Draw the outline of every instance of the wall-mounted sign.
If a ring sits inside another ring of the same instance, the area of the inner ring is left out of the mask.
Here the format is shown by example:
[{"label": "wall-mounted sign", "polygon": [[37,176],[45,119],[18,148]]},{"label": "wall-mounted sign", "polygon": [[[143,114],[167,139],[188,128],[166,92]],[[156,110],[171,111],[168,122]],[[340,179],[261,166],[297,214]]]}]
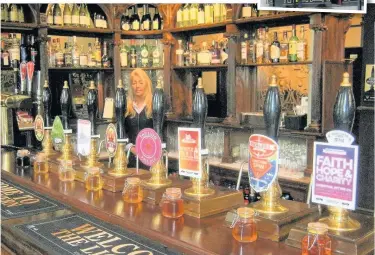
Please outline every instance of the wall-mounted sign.
[{"label": "wall-mounted sign", "polygon": [[278,169],[279,147],[276,141],[266,136],[262,135],[255,134],[250,136],[249,141],[249,178],[251,187],[257,192],[266,191],[276,178],[278,173]]},{"label": "wall-mounted sign", "polygon": [[352,145],[346,145],[332,144],[321,142],[315,142],[314,145],[313,180],[312,187],[312,202],[354,210],[356,202],[357,170],[358,158],[358,146]]},{"label": "wall-mounted sign", "polygon": [[41,115],[37,115],[35,118],[34,123],[34,130],[35,136],[38,141],[42,141],[44,137],[44,121],[42,116]]},{"label": "wall-mounted sign", "polygon": [[146,128],[142,130],[141,130],[138,135],[136,139],[136,150],[139,160],[144,164],[148,166],[151,166],[161,159],[162,152],[161,147],[161,140],[157,133],[152,129],[150,128]]},{"label": "wall-mounted sign", "polygon": [[116,128],[114,124],[110,123],[107,128],[106,130],[105,137],[105,146],[107,151],[109,155],[109,157],[114,157],[117,149],[117,135]]},{"label": "wall-mounted sign", "polygon": [[178,127],[178,139],[179,161],[179,175],[199,178],[202,176],[201,161],[201,128],[188,128]]},{"label": "wall-mounted sign", "polygon": [[374,102],[375,100],[374,90],[375,82],[375,65],[366,65],[365,80],[364,79],[365,84],[364,89],[364,96],[363,100],[367,102]]},{"label": "wall-mounted sign", "polygon": [[87,120],[78,119],[77,124],[77,150],[79,154],[84,156],[88,156],[90,152],[91,140],[91,122]]},{"label": "wall-mounted sign", "polygon": [[56,116],[53,122],[52,130],[51,137],[52,135],[52,140],[55,150],[60,151],[62,151],[62,147],[64,143],[64,130],[61,119],[60,120],[59,116]]}]

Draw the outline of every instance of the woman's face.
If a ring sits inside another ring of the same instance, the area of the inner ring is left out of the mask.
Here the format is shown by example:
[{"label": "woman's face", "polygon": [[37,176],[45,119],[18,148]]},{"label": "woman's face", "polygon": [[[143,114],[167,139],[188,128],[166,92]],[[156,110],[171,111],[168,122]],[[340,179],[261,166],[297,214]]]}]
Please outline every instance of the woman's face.
[{"label": "woman's face", "polygon": [[140,77],[141,76],[135,75],[132,81],[132,85],[133,93],[135,96],[140,97],[144,96],[146,88],[146,82]]}]

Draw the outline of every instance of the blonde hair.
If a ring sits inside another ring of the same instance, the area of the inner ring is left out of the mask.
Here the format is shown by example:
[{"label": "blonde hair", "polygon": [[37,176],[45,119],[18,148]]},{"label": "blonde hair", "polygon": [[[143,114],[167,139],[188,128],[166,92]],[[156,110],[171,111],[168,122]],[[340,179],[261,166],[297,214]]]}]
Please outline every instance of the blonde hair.
[{"label": "blonde hair", "polygon": [[135,70],[131,72],[130,77],[130,89],[128,90],[127,103],[127,110],[125,116],[135,117],[136,113],[134,107],[133,108],[134,97],[132,85],[133,81],[133,79],[137,76],[143,80],[146,84],[144,103],[145,103],[146,117],[151,119],[152,115],[152,86],[151,81],[146,72],[140,68],[136,68]]}]

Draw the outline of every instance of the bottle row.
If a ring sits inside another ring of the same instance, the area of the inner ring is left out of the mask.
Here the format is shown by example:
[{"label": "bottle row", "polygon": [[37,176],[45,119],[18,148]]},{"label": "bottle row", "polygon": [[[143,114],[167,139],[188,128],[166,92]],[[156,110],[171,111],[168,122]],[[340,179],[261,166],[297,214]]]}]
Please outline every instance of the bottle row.
[{"label": "bottle row", "polygon": [[1,21],[6,22],[15,22],[24,23],[25,21],[25,19],[23,7],[22,5],[10,4],[8,7],[8,4],[4,3],[6,4],[1,4]]},{"label": "bottle row", "polygon": [[13,33],[9,33],[7,38],[3,37],[7,34],[2,34],[1,47],[1,67],[8,67],[19,68],[20,62],[27,62],[31,61],[35,63],[39,62],[38,51],[38,47],[34,35],[28,35],[22,34],[21,39],[17,38],[17,34]]},{"label": "bottle row", "polygon": [[305,38],[305,33],[304,26],[300,26],[300,37],[298,38],[296,34],[296,26],[292,25],[292,34],[288,39],[288,31],[284,30],[281,43],[278,38],[278,33],[274,31],[273,37],[273,41],[271,41],[268,28],[259,28],[257,31],[257,36],[255,36],[255,32],[251,34],[249,39],[247,33],[244,34],[241,44],[241,63],[242,65],[253,63],[260,64],[267,63],[292,62],[305,61],[307,60],[308,46],[307,41]]},{"label": "bottle row", "polygon": [[86,51],[84,45],[77,43],[77,36],[72,37],[68,37],[67,41],[64,44],[64,49],[61,45],[60,38],[52,39],[54,38],[49,38],[48,47],[49,67],[72,67],[77,68],[92,67],[99,67],[108,68],[112,67],[112,60],[108,54],[107,47],[107,42],[103,41],[103,48],[98,38],[96,38],[94,43],[89,43]]},{"label": "bottle row", "polygon": [[124,31],[130,31],[128,30],[136,31],[143,30],[141,31],[159,30],[163,29],[163,20],[159,13],[158,8],[151,8],[154,9],[153,13],[151,12],[148,4],[144,4],[142,10],[143,11],[139,11],[138,6],[136,5],[129,7],[121,17],[121,29]]},{"label": "bottle row", "polygon": [[[70,26],[90,28],[90,27],[101,28],[106,29],[108,25],[104,15],[102,15],[95,13],[91,16],[90,12],[89,12],[87,4],[82,4],[79,6],[75,3],[70,6],[70,4],[64,4],[62,8],[59,4],[54,4],[49,6],[46,13],[47,17],[47,25],[66,26]],[[93,17],[94,23],[92,20]]]},{"label": "bottle row", "polygon": [[177,20],[176,27],[185,27],[197,25],[202,24],[209,24],[222,22],[226,20],[227,10],[225,4],[216,3],[214,4],[210,3],[204,4],[191,3],[193,4],[186,4],[182,5],[177,12]]},{"label": "bottle row", "polygon": [[220,42],[213,40],[210,48],[207,47],[207,42],[202,42],[202,47],[198,47],[194,46],[193,42],[186,42],[186,47],[184,48],[182,44],[182,40],[178,40],[178,45],[176,51],[176,66],[193,66],[198,65],[225,64],[228,57],[227,50],[227,44],[225,40]]},{"label": "bottle row", "polygon": [[130,45],[128,40],[123,40],[120,50],[120,63],[121,67],[126,67],[135,68],[140,67],[144,68],[153,67],[157,68],[158,67],[162,67],[164,64],[163,50],[160,44],[159,45],[159,40],[145,40],[145,39],[141,42],[134,40],[130,40]]}]

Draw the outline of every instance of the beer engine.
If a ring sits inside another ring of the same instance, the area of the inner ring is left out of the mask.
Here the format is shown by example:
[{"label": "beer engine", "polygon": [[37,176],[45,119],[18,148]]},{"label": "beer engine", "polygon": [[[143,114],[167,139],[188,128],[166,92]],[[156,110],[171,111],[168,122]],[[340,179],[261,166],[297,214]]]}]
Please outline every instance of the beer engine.
[{"label": "beer engine", "polygon": [[51,136],[52,126],[52,120],[50,110],[51,110],[52,94],[50,89],[48,85],[48,81],[46,79],[45,81],[42,94],[42,100],[44,108],[44,137],[42,143],[43,151],[42,151],[46,156],[50,156],[56,154],[56,153],[53,149],[53,145]]},{"label": "beer engine", "polygon": [[[319,220],[321,222],[327,224],[329,230],[329,235],[332,241],[332,253],[339,254],[357,255],[358,254],[372,254],[374,251],[374,217],[351,212],[350,215],[348,210],[341,207],[328,206],[328,216],[326,217],[320,218],[322,215],[311,217],[309,221],[305,221],[293,227],[285,244],[300,248],[302,239],[307,233],[307,224],[310,222]],[[333,117],[334,129],[344,131],[348,133],[351,132],[355,116],[356,107],[352,87],[349,79],[349,75],[346,71],[343,75],[343,79],[339,89],[333,111]],[[323,215],[327,214],[323,212]]]},{"label": "beer engine", "polygon": [[201,164],[202,174],[202,178],[192,178],[192,187],[185,190],[184,193],[184,198],[185,214],[200,218],[223,212],[239,206],[243,204],[243,196],[242,192],[216,187],[209,187],[209,174],[208,153],[205,147],[204,131],[207,114],[208,106],[207,100],[202,83],[202,78],[198,78],[198,82],[195,93],[193,103],[193,120],[194,126],[201,129],[201,148],[205,148],[202,151],[202,159]]},{"label": "beer engine", "polygon": [[72,130],[71,128],[70,130],[69,119],[69,115],[71,107],[71,98],[69,90],[68,82],[64,80],[64,85],[61,93],[60,100],[62,116],[62,120],[64,129],[64,144],[62,150],[62,155],[57,159],[60,161],[73,160],[73,147],[71,142]]}]

